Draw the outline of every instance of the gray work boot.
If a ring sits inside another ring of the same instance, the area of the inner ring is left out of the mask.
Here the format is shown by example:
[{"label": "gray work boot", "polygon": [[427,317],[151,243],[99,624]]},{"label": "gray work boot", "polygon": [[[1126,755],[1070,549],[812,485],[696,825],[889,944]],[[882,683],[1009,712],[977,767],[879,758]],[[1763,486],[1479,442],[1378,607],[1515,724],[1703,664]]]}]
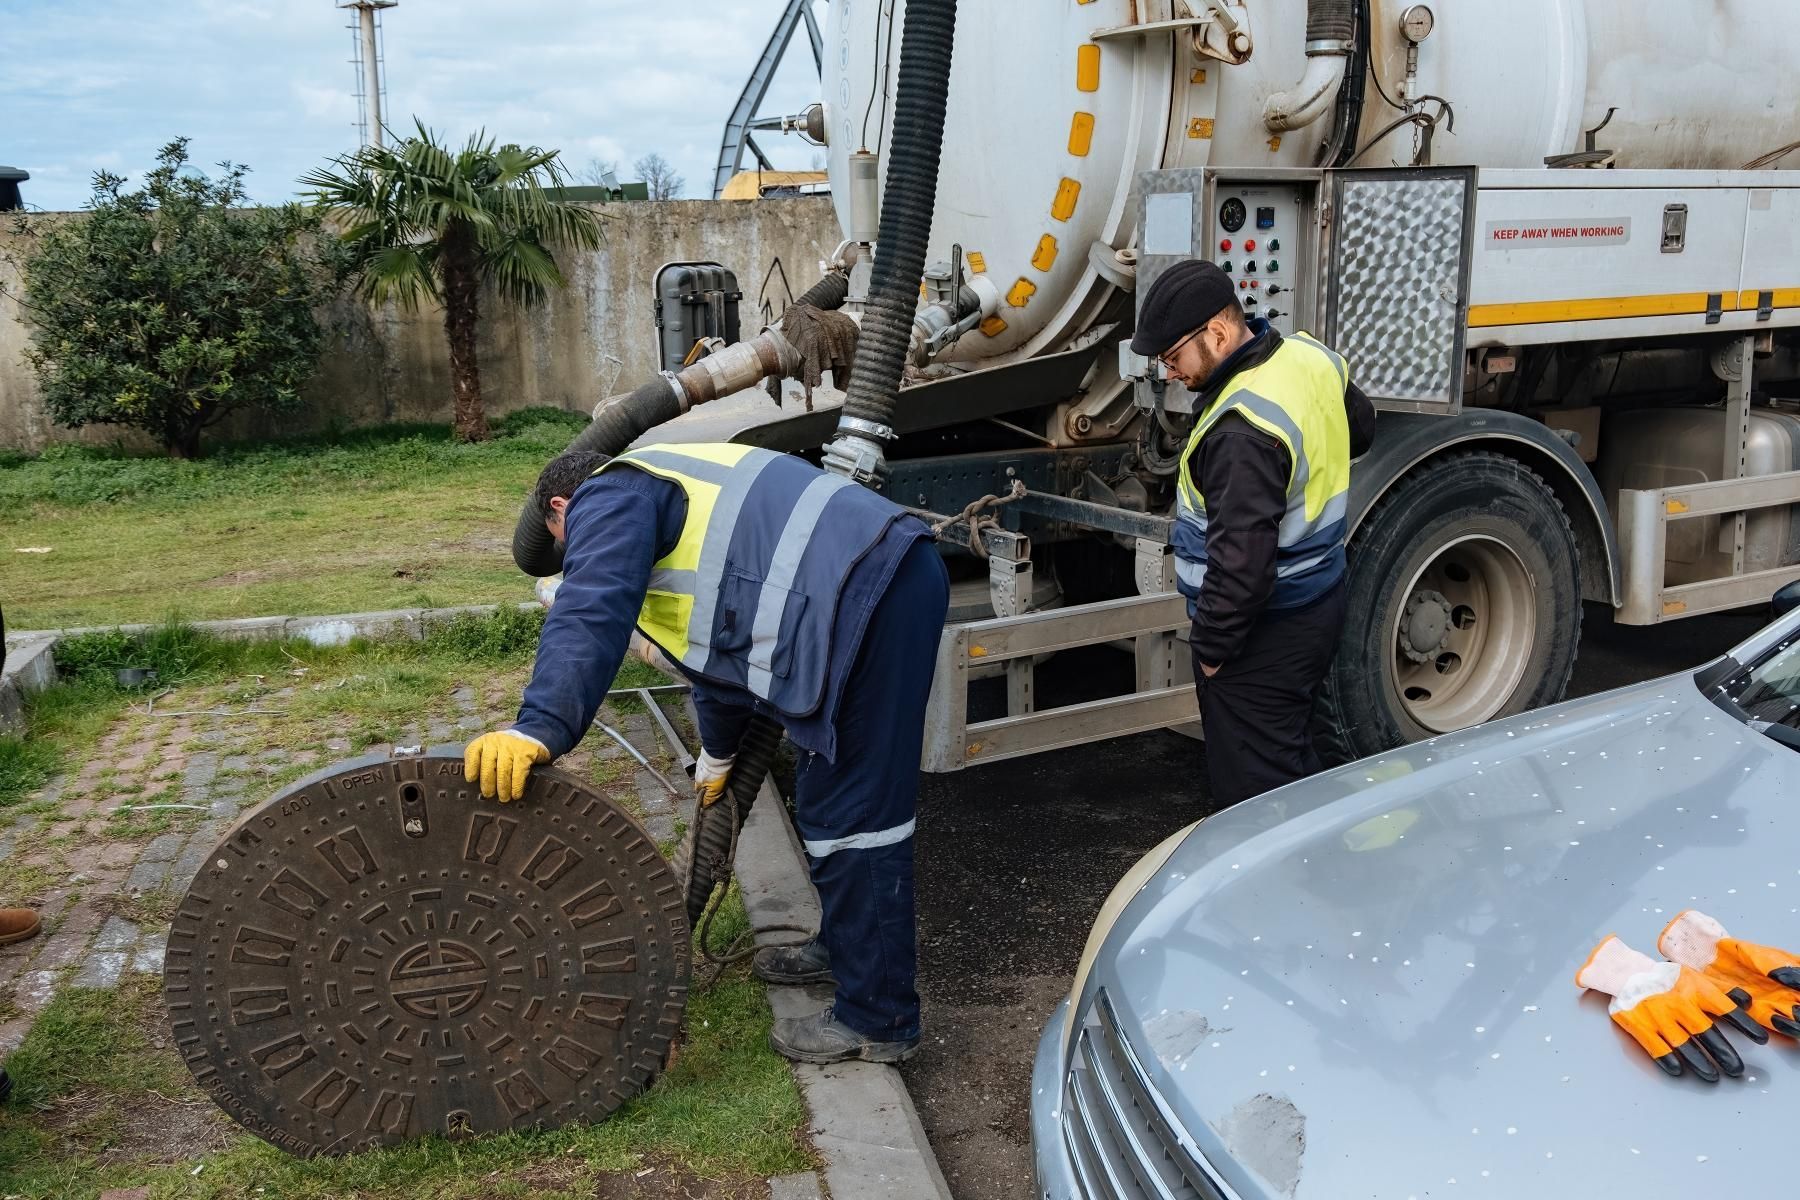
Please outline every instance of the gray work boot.
[{"label": "gray work boot", "polygon": [[816,937],[803,944],[766,947],[757,952],[752,962],[752,972],[758,978],[768,983],[780,985],[795,985],[819,982],[834,982],[830,966],[829,954],[822,942]]},{"label": "gray work boot", "polygon": [[911,1057],[918,1049],[920,1042],[917,1038],[907,1041],[877,1041],[835,1019],[832,1008],[827,1007],[807,1017],[780,1019],[775,1022],[769,1036],[771,1047],[790,1060],[815,1064],[827,1064],[850,1060],[860,1060],[878,1063],[900,1063]]}]

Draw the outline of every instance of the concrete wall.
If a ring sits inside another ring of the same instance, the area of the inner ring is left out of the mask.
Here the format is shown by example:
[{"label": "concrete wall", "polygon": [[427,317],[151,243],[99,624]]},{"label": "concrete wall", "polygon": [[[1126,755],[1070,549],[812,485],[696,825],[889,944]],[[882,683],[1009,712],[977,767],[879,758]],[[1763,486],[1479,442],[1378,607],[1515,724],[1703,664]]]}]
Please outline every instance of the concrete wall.
[{"label": "concrete wall", "polygon": [[[811,197],[736,203],[685,201],[604,206],[608,242],[594,253],[561,256],[569,284],[538,309],[517,311],[494,304],[483,311],[479,349],[484,395],[490,417],[537,404],[584,411],[592,408],[612,380],[614,391],[635,386],[659,368],[651,281],[659,265],[672,260],[717,260],[736,273],[743,291],[742,324],[746,336],[761,323],[757,301],[766,273],[778,257],[794,294],[810,286],[839,237],[830,199]],[[304,411],[282,417],[283,432],[400,421],[449,422],[451,411],[450,379],[440,311],[373,311],[353,299],[338,299],[321,314],[326,330],[325,348]],[[90,427],[78,433],[52,425],[22,352],[32,334],[17,299],[20,289],[18,257],[30,244],[10,223],[0,223],[0,447],[34,451],[56,441],[145,443],[115,426]],[[236,416],[214,432],[220,439],[268,436],[269,418],[253,412]],[[768,288],[777,312],[788,297],[777,275]],[[31,223],[69,220],[68,213],[28,217]]]}]

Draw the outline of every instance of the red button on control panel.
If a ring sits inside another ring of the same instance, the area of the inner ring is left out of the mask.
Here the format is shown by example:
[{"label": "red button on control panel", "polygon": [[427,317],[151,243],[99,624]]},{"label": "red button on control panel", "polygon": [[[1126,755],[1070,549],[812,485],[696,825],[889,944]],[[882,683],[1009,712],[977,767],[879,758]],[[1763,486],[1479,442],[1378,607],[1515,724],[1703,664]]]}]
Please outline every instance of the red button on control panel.
[{"label": "red button on control panel", "polygon": [[1221,252],[1229,252],[1232,248],[1233,244],[1230,239],[1222,239],[1220,243],[1220,248]]},{"label": "red button on control panel", "polygon": [[1254,239],[1247,239],[1244,244],[1244,248],[1246,252],[1251,252],[1255,250],[1256,244]]}]

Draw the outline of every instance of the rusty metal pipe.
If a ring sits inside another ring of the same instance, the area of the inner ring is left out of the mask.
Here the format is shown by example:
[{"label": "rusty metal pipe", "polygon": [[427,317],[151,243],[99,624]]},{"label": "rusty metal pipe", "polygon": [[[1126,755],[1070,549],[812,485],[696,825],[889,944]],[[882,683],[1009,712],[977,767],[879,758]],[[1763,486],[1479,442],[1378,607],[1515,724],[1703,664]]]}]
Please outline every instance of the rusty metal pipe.
[{"label": "rusty metal pipe", "polygon": [[736,343],[699,360],[674,376],[674,381],[684,392],[683,410],[754,386],[771,376],[778,377],[797,372],[802,365],[799,353],[778,330],[771,327],[749,341]]},{"label": "rusty metal pipe", "polygon": [[[729,346],[675,373],[664,372],[631,392],[612,397],[596,408],[593,422],[573,440],[566,450],[615,455],[625,450],[637,437],[700,404],[758,385],[764,378],[794,373],[801,367],[800,355],[780,332],[770,327],[753,339]],[[553,576],[562,570],[563,553],[545,527],[545,514],[534,493],[527,497],[514,531],[513,558],[522,571],[535,577]]]}]

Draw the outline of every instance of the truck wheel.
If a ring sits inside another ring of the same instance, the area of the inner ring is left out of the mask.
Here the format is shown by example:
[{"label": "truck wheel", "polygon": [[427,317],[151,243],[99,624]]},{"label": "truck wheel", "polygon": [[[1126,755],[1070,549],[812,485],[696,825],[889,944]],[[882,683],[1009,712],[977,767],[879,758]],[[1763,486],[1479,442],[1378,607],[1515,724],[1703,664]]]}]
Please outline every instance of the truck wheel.
[{"label": "truck wheel", "polygon": [[1330,761],[1346,761],[1561,700],[1573,670],[1580,628],[1580,552],[1562,505],[1541,478],[1521,463],[1500,454],[1474,452],[1437,459],[1398,483],[1371,511],[1350,543],[1346,634],[1330,669],[1319,705],[1321,749]]}]

